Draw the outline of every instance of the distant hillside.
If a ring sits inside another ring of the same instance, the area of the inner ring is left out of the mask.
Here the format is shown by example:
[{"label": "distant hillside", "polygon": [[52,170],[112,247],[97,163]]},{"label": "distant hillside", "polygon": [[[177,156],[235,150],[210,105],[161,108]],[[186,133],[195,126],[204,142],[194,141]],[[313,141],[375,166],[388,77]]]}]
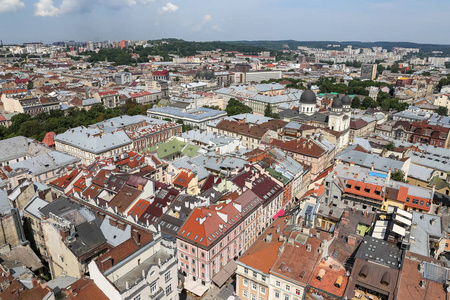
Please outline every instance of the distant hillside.
[{"label": "distant hillside", "polygon": [[348,45],[352,45],[354,47],[368,48],[375,47],[382,47],[386,49],[390,49],[394,47],[417,48],[424,52],[438,51],[442,51],[445,53],[450,54],[450,45],[428,44],[424,44],[408,42],[390,42],[384,41],[370,42],[348,41],[300,41],[290,40],[270,41],[266,40],[252,41],[245,41],[227,41],[231,44],[245,44],[257,47],[265,48],[271,50],[282,50],[284,45],[287,45],[291,49],[297,49],[298,46],[305,46],[313,48],[326,48],[327,45],[340,45],[340,48],[331,48],[334,49],[342,49]]}]

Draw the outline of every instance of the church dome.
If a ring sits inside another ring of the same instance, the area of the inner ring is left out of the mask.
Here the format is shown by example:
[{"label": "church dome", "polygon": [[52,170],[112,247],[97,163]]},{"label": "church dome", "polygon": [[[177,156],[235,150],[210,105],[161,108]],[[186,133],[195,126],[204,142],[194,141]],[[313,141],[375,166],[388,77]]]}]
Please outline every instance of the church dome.
[{"label": "church dome", "polygon": [[341,99],[342,98],[336,97],[333,101],[331,107],[334,108],[341,108],[343,107],[343,103]]},{"label": "church dome", "polygon": [[348,95],[344,95],[346,96],[342,97],[341,102],[342,100],[342,105],[346,106],[350,106],[351,104],[351,100],[349,96]]},{"label": "church dome", "polygon": [[300,99],[300,103],[305,104],[316,104],[316,96],[314,92],[312,90],[308,89],[309,90],[305,90],[301,95]]},{"label": "church dome", "polygon": [[214,78],[214,72],[210,70],[208,70],[205,66],[205,68],[198,72],[197,73],[195,77],[196,79],[205,80],[210,80]]}]

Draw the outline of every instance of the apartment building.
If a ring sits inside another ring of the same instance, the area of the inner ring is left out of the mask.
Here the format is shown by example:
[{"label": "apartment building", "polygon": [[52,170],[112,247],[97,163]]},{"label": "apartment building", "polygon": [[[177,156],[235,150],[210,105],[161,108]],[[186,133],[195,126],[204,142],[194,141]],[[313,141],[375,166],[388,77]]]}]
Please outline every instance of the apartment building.
[{"label": "apartment building", "polygon": [[263,225],[262,210],[262,200],[250,190],[239,191],[227,196],[225,202],[218,204],[195,208],[179,231],[177,237],[179,268],[185,278],[185,289],[194,290],[196,286],[204,286],[199,288],[205,292],[213,282],[220,287],[233,274],[236,267],[235,261],[258,236],[258,229]]}]

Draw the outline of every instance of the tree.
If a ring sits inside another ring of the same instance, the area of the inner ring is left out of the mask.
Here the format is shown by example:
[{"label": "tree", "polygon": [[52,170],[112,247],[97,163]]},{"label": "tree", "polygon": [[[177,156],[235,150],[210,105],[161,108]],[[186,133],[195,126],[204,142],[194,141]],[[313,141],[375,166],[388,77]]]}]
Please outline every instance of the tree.
[{"label": "tree", "polygon": [[354,108],[359,108],[361,106],[361,102],[359,97],[355,96],[355,98],[354,96],[351,103],[351,107]]},{"label": "tree", "polygon": [[362,106],[366,109],[371,107],[374,108],[378,106],[378,105],[377,101],[374,100],[370,97],[366,97],[363,99]]},{"label": "tree", "polygon": [[395,181],[406,182],[405,178],[405,174],[403,170],[400,170],[396,169],[395,171],[391,173],[391,179]]},{"label": "tree", "polygon": [[240,101],[235,99],[236,98],[231,98],[228,102],[227,106],[225,110],[226,111],[228,116],[231,116],[244,113],[252,113],[252,109]]},{"label": "tree", "polygon": [[27,84],[27,89],[29,90],[33,89],[34,85],[32,81],[29,81]]},{"label": "tree", "polygon": [[385,149],[389,151],[394,151],[395,149],[395,145],[391,142],[385,146]]},{"label": "tree", "polygon": [[435,112],[440,115],[443,116],[448,116],[448,108],[443,106],[438,106],[440,107],[436,109]]},{"label": "tree", "polygon": [[268,103],[266,106],[264,113],[264,116],[268,117],[272,117],[272,113],[273,114],[271,105]]}]

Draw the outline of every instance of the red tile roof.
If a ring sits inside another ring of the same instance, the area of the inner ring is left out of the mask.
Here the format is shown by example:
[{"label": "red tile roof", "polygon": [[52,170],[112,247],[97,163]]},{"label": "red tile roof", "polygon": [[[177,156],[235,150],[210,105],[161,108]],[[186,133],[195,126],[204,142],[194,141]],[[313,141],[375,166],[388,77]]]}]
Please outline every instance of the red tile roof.
[{"label": "red tile roof", "polygon": [[191,180],[193,179],[194,175],[192,171],[184,169],[181,169],[180,173],[176,176],[173,182],[174,185],[176,185],[187,188]]},{"label": "red tile roof", "polygon": [[347,193],[357,195],[376,200],[382,201],[384,200],[383,195],[383,188],[384,187],[373,184],[352,180],[354,179],[349,179],[345,184],[344,189],[344,193]]},{"label": "red tile roof", "polygon": [[82,278],[75,282],[69,287],[64,290],[67,296],[67,300],[89,300],[93,299],[98,300],[109,300],[109,299],[94,282],[93,280],[84,278]]},{"label": "red tile roof", "polygon": [[54,146],[55,144],[54,137],[57,135],[53,132],[48,132],[45,136],[43,142],[45,144],[49,146],[50,147]]},{"label": "red tile roof", "polygon": [[296,153],[310,157],[320,157],[327,152],[315,142],[313,140],[304,138],[299,138],[299,139],[288,141],[283,141],[276,139],[271,140],[270,144],[278,147],[284,150]]}]

